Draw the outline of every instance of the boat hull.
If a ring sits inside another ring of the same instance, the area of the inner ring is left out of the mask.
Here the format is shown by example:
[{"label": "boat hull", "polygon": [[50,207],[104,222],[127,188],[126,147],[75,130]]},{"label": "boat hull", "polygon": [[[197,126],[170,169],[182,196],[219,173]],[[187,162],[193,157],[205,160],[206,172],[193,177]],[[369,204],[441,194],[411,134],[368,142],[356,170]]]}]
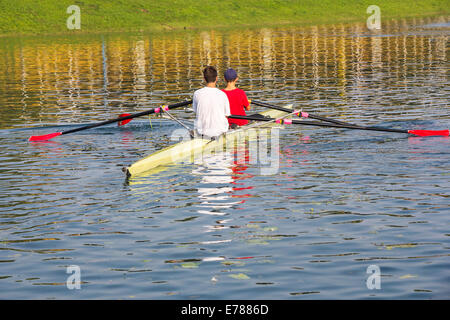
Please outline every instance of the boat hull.
[{"label": "boat hull", "polygon": [[[157,167],[172,164],[181,161],[185,159],[194,158],[207,152],[213,150],[217,150],[227,143],[235,141],[245,131],[255,127],[251,124],[250,124],[228,132],[220,137],[216,140],[205,139],[201,138],[195,138],[180,142],[158,151],[134,163],[126,169],[127,176],[129,177],[143,174]],[[275,118],[286,116],[286,112],[275,110],[269,110],[259,113],[259,114],[266,117]],[[284,107],[291,109],[291,105]],[[263,126],[264,122],[260,125]]]}]

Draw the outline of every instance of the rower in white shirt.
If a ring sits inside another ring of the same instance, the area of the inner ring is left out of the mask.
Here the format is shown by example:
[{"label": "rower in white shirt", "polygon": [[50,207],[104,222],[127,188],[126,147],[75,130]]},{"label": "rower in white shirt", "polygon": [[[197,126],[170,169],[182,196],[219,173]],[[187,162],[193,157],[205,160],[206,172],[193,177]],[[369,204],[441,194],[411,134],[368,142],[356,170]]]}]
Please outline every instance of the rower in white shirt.
[{"label": "rower in white shirt", "polygon": [[196,132],[198,135],[210,137],[216,137],[227,131],[229,126],[227,118],[230,114],[230,108],[229,101],[225,93],[216,87],[217,79],[217,70],[211,66],[207,66],[203,71],[204,78],[207,86],[194,92],[193,101],[193,109],[196,114],[195,127]]}]

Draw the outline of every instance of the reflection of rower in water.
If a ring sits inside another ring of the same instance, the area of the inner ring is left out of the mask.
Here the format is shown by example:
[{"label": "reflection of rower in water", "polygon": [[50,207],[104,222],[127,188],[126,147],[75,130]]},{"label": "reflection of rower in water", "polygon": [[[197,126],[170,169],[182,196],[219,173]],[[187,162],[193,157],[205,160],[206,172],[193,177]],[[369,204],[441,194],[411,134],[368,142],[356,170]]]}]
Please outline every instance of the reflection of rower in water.
[{"label": "reflection of rower in water", "polygon": [[[202,176],[196,187],[200,202],[197,206],[198,208],[197,212],[201,214],[222,216],[227,214],[234,207],[245,202],[245,198],[249,198],[253,195],[244,191],[253,189],[253,186],[246,186],[243,180],[253,177],[251,174],[244,174],[248,166],[244,163],[248,161],[248,149],[245,154],[245,158],[236,160],[231,154],[211,154],[203,158],[202,164],[194,168],[191,173],[194,176]],[[230,228],[224,225],[227,220],[224,220],[218,225],[207,226],[210,232],[217,229]]]},{"label": "reflection of rower in water", "polygon": [[203,75],[207,85],[205,87],[194,92],[193,101],[193,109],[196,114],[195,127],[197,134],[208,137],[216,137],[226,132],[227,132],[229,126],[227,116],[230,115],[230,105],[226,95],[220,89],[216,88],[217,78],[217,70],[211,66],[207,66],[203,71]]},{"label": "reflection of rower in water", "polygon": [[[245,93],[243,90],[236,87],[236,84],[239,79],[237,73],[234,69],[229,68],[224,74],[225,81],[227,82],[227,87],[222,90],[227,96],[229,101],[230,107],[230,111],[232,115],[240,115],[245,116],[246,114],[244,108],[247,110],[250,110],[249,102]],[[240,126],[248,124],[248,120],[238,119],[227,119],[231,129],[234,129]]]}]

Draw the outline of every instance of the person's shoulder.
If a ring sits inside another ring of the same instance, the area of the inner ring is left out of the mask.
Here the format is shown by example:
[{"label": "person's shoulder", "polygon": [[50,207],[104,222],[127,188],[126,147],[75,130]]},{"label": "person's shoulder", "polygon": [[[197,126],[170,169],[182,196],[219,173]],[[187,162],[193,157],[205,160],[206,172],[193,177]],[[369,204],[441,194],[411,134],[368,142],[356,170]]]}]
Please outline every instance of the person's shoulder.
[{"label": "person's shoulder", "polygon": [[223,97],[225,97],[228,101],[228,96],[226,92],[224,91],[226,90],[218,90],[220,91],[220,95]]},{"label": "person's shoulder", "polygon": [[204,88],[197,89],[196,92],[195,90],[193,95],[194,97],[195,98],[199,98],[203,96],[208,94],[208,89],[207,87],[202,87]]},{"label": "person's shoulder", "polygon": [[226,96],[225,90],[224,89],[214,88],[215,89],[214,92],[215,93],[222,96],[224,95]]},{"label": "person's shoulder", "polygon": [[244,90],[240,89],[241,88],[236,88],[238,96],[243,97],[241,98],[246,98],[247,96]]},{"label": "person's shoulder", "polygon": [[205,87],[201,88],[200,88],[194,91],[194,94],[197,94],[203,91],[204,91]]}]

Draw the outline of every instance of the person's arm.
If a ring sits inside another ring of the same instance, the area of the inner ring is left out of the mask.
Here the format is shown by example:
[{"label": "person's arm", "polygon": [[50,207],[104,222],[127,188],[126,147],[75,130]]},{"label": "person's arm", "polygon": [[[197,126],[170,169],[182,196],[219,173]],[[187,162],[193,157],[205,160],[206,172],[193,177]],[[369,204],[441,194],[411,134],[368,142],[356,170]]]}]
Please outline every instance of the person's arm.
[{"label": "person's arm", "polygon": [[245,91],[241,91],[243,92],[243,102],[242,102],[244,106],[245,110],[247,110],[247,111],[251,109],[249,101],[245,93]]},{"label": "person's arm", "polygon": [[227,116],[231,115],[230,108],[229,100],[226,94],[224,93],[223,92],[224,98],[224,102],[225,112],[225,116]]},{"label": "person's arm", "polygon": [[196,92],[195,91],[193,97],[193,101],[192,105],[194,113],[197,113],[197,106],[198,104]]}]

